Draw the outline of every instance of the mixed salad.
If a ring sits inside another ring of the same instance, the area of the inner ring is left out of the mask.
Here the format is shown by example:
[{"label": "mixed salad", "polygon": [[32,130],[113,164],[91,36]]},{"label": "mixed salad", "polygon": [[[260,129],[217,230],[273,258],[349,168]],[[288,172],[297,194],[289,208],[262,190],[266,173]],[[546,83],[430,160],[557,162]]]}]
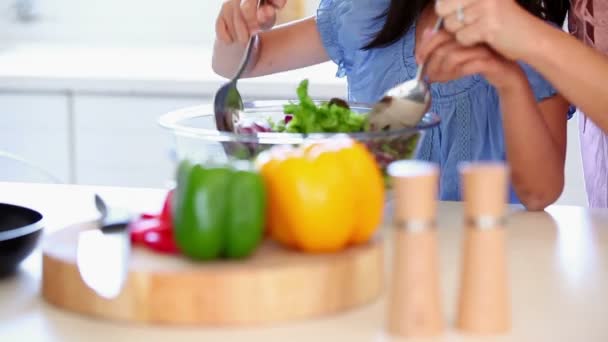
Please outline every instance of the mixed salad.
[{"label": "mixed salad", "polygon": [[[266,122],[241,120],[236,126],[236,132],[242,134],[254,134],[260,132],[278,132],[308,134],[313,133],[356,133],[370,131],[366,114],[352,111],[346,101],[335,98],[325,102],[315,103],[309,95],[308,90],[309,82],[305,79],[299,85],[297,89],[298,102],[290,102],[283,107],[284,117],[276,122],[269,118]],[[419,132],[402,136],[388,135],[384,137],[362,141],[375,155],[380,167],[384,170],[388,164],[396,160],[411,159],[416,149],[420,136]],[[260,152],[260,146],[247,146],[251,149]]]},{"label": "mixed salad", "polygon": [[270,118],[265,122],[242,120],[238,123],[236,128],[238,133],[245,134],[253,134],[259,132],[278,132],[308,134],[311,133],[346,133],[363,132],[367,130],[367,123],[366,116],[351,110],[345,100],[335,98],[317,105],[308,94],[308,80],[303,80],[298,86],[297,91],[298,103],[290,103],[285,105],[283,111],[285,115],[283,119],[276,123]]}]

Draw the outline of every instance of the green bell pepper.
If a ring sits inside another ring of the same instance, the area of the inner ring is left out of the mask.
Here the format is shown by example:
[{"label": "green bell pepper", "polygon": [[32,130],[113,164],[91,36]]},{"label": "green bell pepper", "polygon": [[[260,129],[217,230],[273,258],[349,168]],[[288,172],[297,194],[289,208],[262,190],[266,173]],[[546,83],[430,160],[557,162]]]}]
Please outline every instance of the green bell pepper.
[{"label": "green bell pepper", "polygon": [[187,162],[183,162],[178,171],[173,218],[176,243],[183,254],[197,260],[212,260],[224,257],[230,259],[247,257],[253,253],[262,240],[265,220],[266,198],[262,177],[253,171],[238,171],[228,167],[219,167],[205,168],[200,165],[191,165]]}]

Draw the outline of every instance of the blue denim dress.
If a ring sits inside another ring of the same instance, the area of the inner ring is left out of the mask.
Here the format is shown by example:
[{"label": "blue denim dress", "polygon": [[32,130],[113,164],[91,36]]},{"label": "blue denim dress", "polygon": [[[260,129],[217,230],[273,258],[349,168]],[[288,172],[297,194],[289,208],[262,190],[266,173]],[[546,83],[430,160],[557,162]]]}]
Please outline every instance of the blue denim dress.
[{"label": "blue denim dress", "polygon": [[[338,66],[337,77],[347,77],[349,101],[373,103],[380,99],[385,91],[398,84],[414,78],[418,67],[414,57],[416,29],[414,24],[399,41],[387,47],[368,50],[362,49],[383,26],[382,14],[388,8],[389,0],[321,0],[317,13],[317,25],[325,48],[330,57]],[[505,147],[499,98],[496,90],[479,74],[444,83],[431,84],[432,111],[441,117],[441,125],[427,133],[421,144],[418,159],[436,162],[440,168],[440,200],[461,200],[458,164],[464,161],[505,160]],[[521,63],[537,100],[540,101],[554,95],[557,91],[532,68]],[[511,186],[510,193],[510,203],[520,203]]]}]

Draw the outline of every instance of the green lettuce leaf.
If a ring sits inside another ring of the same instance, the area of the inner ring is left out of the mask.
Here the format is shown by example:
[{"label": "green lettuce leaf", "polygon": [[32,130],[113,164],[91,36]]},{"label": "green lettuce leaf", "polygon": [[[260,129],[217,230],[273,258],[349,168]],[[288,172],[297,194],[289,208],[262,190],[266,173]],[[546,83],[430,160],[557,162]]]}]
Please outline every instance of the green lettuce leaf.
[{"label": "green lettuce leaf", "polygon": [[289,103],[284,106],[284,114],[293,116],[291,120],[287,125],[281,119],[280,122],[271,124],[273,131],[281,132],[300,133],[306,134],[313,133],[347,133],[364,131],[367,126],[367,121],[365,116],[337,104],[324,102],[318,105],[313,101],[308,92],[309,81],[306,79],[301,81],[296,91],[299,103]]}]

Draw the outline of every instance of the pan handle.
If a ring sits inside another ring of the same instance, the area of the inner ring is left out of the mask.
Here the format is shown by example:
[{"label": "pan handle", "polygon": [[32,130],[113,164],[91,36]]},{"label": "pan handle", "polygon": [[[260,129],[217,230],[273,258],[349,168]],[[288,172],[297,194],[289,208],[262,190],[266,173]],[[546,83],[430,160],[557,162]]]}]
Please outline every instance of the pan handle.
[{"label": "pan handle", "polygon": [[17,155],[4,151],[0,150],[0,159],[4,158],[10,160],[14,161],[27,167],[33,170],[42,175],[46,178],[53,183],[58,184],[62,184],[66,183],[62,181],[57,177],[45,169],[27,160],[22,158]]}]

